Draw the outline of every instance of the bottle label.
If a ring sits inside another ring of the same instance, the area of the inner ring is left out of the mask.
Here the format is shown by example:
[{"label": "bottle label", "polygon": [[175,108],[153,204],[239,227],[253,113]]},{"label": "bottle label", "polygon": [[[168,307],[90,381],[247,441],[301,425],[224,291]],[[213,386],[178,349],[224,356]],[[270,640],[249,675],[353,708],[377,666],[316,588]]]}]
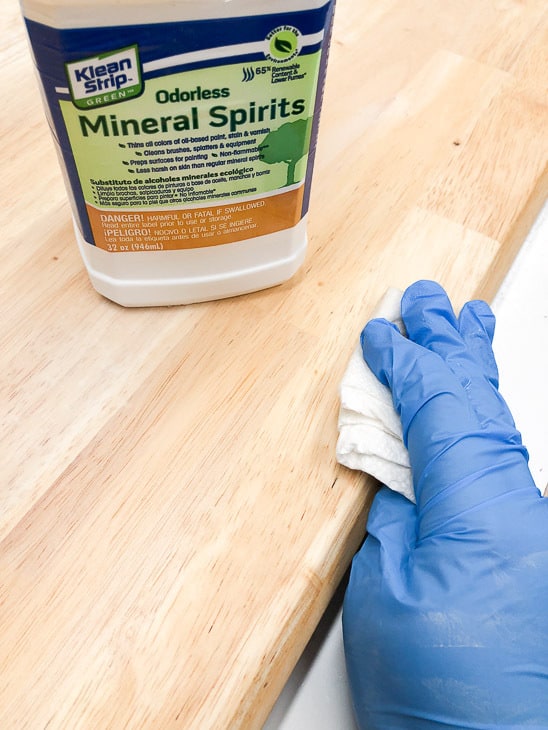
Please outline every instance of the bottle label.
[{"label": "bottle label", "polygon": [[294,227],[306,212],[333,8],[331,2],[314,10],[236,18],[100,28],[57,30],[27,19],[30,39],[74,199],[76,216],[85,240],[109,252],[174,250],[226,244]]}]

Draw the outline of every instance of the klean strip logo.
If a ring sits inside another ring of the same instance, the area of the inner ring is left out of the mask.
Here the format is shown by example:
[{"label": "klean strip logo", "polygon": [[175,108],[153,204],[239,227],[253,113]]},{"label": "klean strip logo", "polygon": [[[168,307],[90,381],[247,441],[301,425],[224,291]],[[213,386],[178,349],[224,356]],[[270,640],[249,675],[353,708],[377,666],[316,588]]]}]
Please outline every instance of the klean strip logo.
[{"label": "klean strip logo", "polygon": [[87,109],[104,106],[138,96],[142,92],[143,84],[137,44],[124,48],[65,64],[72,101],[78,109]]}]

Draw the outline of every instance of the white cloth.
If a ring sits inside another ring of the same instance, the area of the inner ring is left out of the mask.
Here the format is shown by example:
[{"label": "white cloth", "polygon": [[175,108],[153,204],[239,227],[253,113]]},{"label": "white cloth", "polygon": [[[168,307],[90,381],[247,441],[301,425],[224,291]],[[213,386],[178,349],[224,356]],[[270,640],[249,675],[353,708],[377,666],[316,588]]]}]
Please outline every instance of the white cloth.
[{"label": "white cloth", "polygon": [[[360,344],[351,356],[340,387],[339,435],[336,452],[338,461],[345,466],[368,473],[387,486],[415,502],[412,478],[407,449],[403,443],[400,418],[394,407],[390,390],[380,383],[364,361]],[[400,309],[402,292],[396,289],[389,289],[375,310],[374,317],[382,317],[393,322],[404,332]]]}]

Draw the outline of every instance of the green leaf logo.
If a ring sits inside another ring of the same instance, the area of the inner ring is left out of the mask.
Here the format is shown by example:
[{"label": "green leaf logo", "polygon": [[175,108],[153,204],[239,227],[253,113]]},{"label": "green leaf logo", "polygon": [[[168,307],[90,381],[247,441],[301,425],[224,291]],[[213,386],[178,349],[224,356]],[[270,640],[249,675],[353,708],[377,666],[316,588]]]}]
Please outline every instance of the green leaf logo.
[{"label": "green leaf logo", "polygon": [[273,29],[268,35],[266,39],[267,46],[265,50],[265,55],[271,60],[276,63],[284,63],[293,59],[299,54],[301,45],[301,33],[296,27],[284,25]]},{"label": "green leaf logo", "polygon": [[280,52],[280,54],[287,54],[292,52],[293,48],[292,44],[288,41],[281,38],[276,38],[274,42],[274,46],[276,50]]}]

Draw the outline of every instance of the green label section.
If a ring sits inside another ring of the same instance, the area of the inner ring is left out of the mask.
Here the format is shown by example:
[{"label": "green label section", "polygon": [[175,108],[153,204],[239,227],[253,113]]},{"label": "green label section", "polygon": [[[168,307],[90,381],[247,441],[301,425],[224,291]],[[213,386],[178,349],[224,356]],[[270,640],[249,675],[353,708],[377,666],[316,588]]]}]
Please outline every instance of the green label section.
[{"label": "green label section", "polygon": [[296,58],[283,66],[267,62],[232,65],[173,74],[145,81],[142,95],[108,107],[82,111],[66,100],[60,103],[86,202],[103,208],[168,206],[240,196],[266,194],[300,183],[306,174],[320,59],[320,52]]}]

